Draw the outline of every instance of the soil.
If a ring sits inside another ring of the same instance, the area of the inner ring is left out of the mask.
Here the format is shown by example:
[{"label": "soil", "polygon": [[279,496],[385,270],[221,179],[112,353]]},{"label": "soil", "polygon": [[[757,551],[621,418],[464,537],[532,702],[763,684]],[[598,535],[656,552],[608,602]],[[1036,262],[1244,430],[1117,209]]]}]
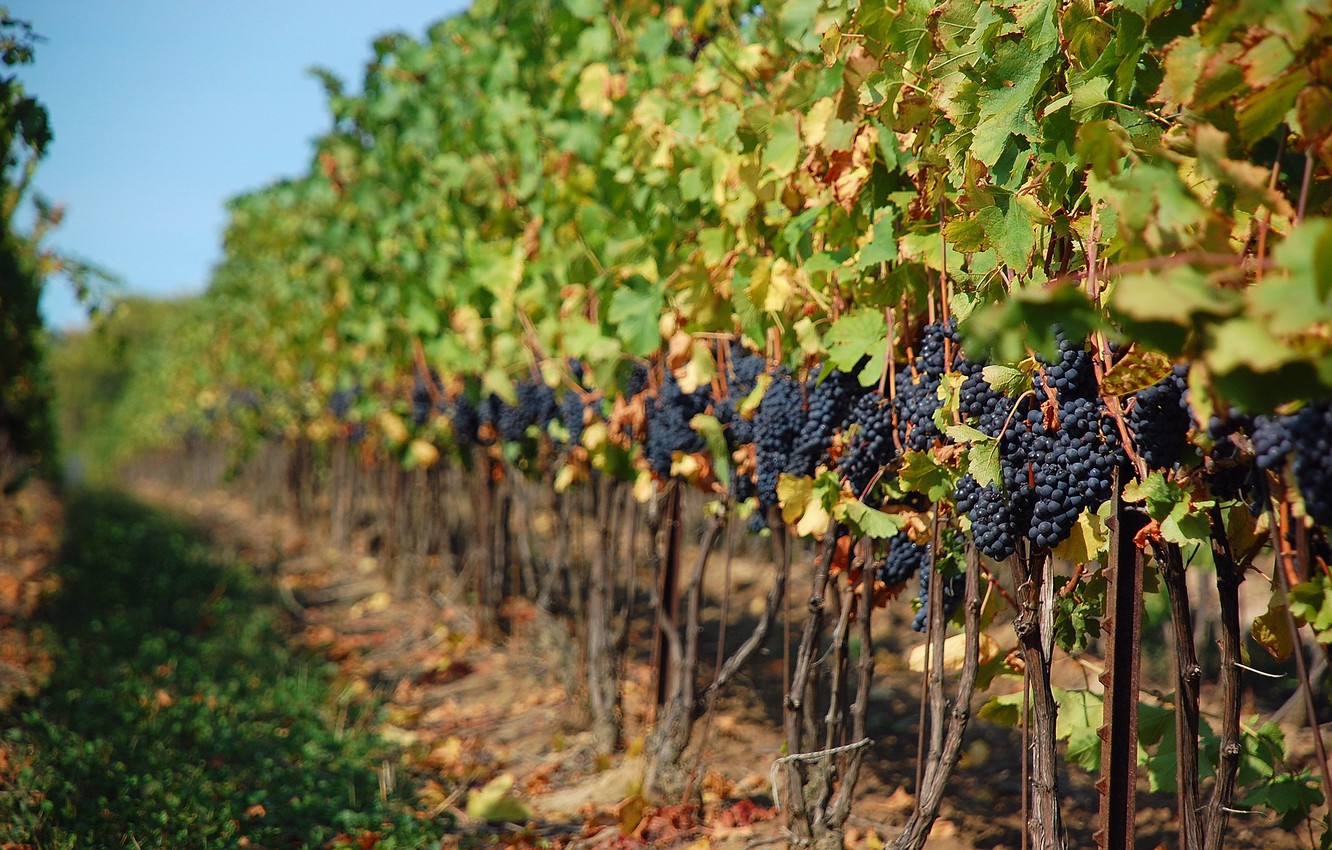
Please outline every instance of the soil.
[{"label": "soil", "polygon": [[[639,795],[643,766],[642,752],[651,709],[649,666],[637,661],[629,666],[624,697],[626,745],[612,758],[599,758],[562,672],[550,663],[552,635],[560,628],[526,603],[512,602],[506,612],[513,632],[499,644],[481,641],[468,610],[440,593],[395,597],[377,561],[355,542],[349,552],[331,549],[323,536],[282,516],[261,512],[228,491],[189,493],[141,483],[137,495],[155,505],[183,513],[211,530],[223,556],[269,571],[293,619],[293,636],[339,665],[348,694],[375,694],[385,701],[383,736],[403,745],[411,781],[418,783],[422,811],[455,813],[469,830],[464,843],[545,841],[570,847],[670,846],[742,850],[787,842],[769,782],[769,768],[782,751],[780,699],[783,665],[780,635],[763,659],[731,687],[687,757],[704,804],[701,812],[665,800],[649,806]],[[882,612],[869,731],[875,743],[861,776],[846,845],[876,849],[896,834],[913,804],[909,789],[915,784],[919,677],[905,666],[906,650],[920,639],[908,630],[909,610]],[[1017,731],[973,719],[963,759],[927,847],[948,850],[1021,847],[1021,739]],[[44,570],[55,556],[60,518],[58,502],[41,488],[29,488],[20,499],[0,506],[0,691],[39,687],[44,660],[31,652],[23,619],[49,582]],[[1091,847],[1098,803],[1091,776],[1073,767],[1060,776],[1072,846]],[[1145,784],[1139,791],[1138,848],[1176,847],[1174,796],[1148,793]],[[483,787],[497,794],[511,781],[506,797],[526,807],[524,829],[490,827],[468,813]],[[1228,847],[1294,848],[1308,845],[1261,818],[1233,819]],[[732,567],[732,608],[742,610],[762,596],[761,565],[738,559]],[[1067,661],[1056,667],[1056,684],[1083,686],[1087,668]],[[720,569],[710,590],[720,595]]]}]

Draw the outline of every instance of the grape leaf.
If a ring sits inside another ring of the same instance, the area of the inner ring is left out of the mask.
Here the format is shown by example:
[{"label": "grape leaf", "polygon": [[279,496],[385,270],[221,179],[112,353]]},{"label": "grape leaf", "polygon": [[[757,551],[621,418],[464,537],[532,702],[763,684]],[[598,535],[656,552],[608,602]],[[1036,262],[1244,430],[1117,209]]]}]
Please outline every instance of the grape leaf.
[{"label": "grape leaf", "polygon": [[857,534],[876,539],[886,539],[897,535],[905,525],[905,519],[899,515],[886,513],[869,507],[849,496],[839,500],[834,510],[834,516],[840,521],[845,523]]},{"label": "grape leaf", "polygon": [[655,287],[640,289],[623,286],[616,289],[611,297],[607,318],[617,328],[616,336],[623,341],[629,352],[640,356],[651,355],[659,346],[661,341],[659,319],[664,302],[663,292]]},{"label": "grape leaf", "polygon": [[813,497],[814,489],[814,483],[812,479],[807,477],[797,477],[783,472],[778,478],[777,489],[778,500],[781,507],[782,517],[786,523],[794,523],[802,516]]},{"label": "grape leaf", "polygon": [[877,384],[883,372],[887,337],[887,323],[881,310],[866,308],[849,313],[835,321],[824,336],[824,344],[828,347],[830,360],[841,370],[849,373],[863,357],[869,357],[869,362],[860,374],[861,383],[866,386]]},{"label": "grape leaf", "polygon": [[1170,373],[1172,366],[1170,359],[1160,354],[1147,349],[1135,346],[1107,371],[1101,383],[1101,393],[1106,396],[1124,396],[1152,386]]},{"label": "grape leaf", "polygon": [[721,424],[716,417],[708,414],[695,414],[690,421],[690,427],[703,436],[713,461],[713,473],[724,488],[730,485],[730,456]]},{"label": "grape leaf", "polygon": [[1255,642],[1262,646],[1278,661],[1284,661],[1289,657],[1293,647],[1293,643],[1287,620],[1288,611],[1286,605],[1272,604],[1267,611],[1255,619],[1251,628],[1251,634]]},{"label": "grape leaf", "polygon": [[467,816],[474,820],[492,823],[501,822],[525,823],[533,818],[532,812],[522,803],[509,793],[513,786],[515,780],[512,774],[505,773],[495,778],[481,788],[469,790],[466,808]]},{"label": "grape leaf", "polygon": [[992,364],[984,367],[982,371],[982,377],[990,387],[1008,397],[1015,398],[1031,388],[1029,373],[1015,367],[999,364]]},{"label": "grape leaf", "polygon": [[869,236],[869,241],[860,249],[857,268],[863,269],[883,263],[896,261],[898,257],[897,244],[894,234],[894,219],[896,211],[891,205],[876,209],[873,215],[873,223]]},{"label": "grape leaf", "polygon": [[1055,547],[1052,554],[1076,564],[1085,564],[1097,561],[1107,549],[1107,537],[1105,525],[1100,518],[1088,510],[1084,510],[1078,517],[1070,535]]},{"label": "grape leaf", "polygon": [[769,137],[763,151],[763,166],[773,171],[778,177],[785,178],[793,172],[797,164],[801,148],[800,134],[795,114],[788,113],[775,117],[769,129]]},{"label": "grape leaf", "polygon": [[951,495],[954,487],[953,473],[939,463],[932,452],[923,452],[907,452],[903,454],[904,463],[900,472],[901,485],[905,490],[923,493],[931,502],[947,498]]}]

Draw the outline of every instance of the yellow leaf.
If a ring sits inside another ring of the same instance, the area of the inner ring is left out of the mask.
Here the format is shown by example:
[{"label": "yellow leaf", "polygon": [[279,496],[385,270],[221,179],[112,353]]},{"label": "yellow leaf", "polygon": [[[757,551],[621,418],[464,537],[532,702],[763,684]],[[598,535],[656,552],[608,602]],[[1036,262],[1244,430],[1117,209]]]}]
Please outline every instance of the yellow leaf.
[{"label": "yellow leaf", "polygon": [[[965,634],[959,634],[948,637],[944,642],[943,665],[945,672],[955,672],[963,666],[965,654]],[[998,643],[984,631],[979,636],[979,654],[978,663],[983,666],[998,656],[999,649]],[[921,644],[911,650],[908,657],[908,669],[914,672],[923,672],[925,668],[925,660],[927,645]]]},{"label": "yellow leaf", "polygon": [[590,452],[594,452],[604,446],[608,439],[608,429],[605,422],[599,420],[585,426],[582,437],[582,443]]},{"label": "yellow leaf", "polygon": [[802,131],[805,144],[810,147],[815,147],[821,144],[826,135],[828,124],[835,111],[835,101],[830,97],[824,97],[815,102],[806,114],[802,127]]},{"label": "yellow leaf", "polygon": [[474,820],[488,822],[506,822],[525,823],[533,818],[532,812],[523,804],[509,794],[515,780],[512,775],[505,773],[495,778],[480,789],[475,789],[469,792],[466,810],[468,817]]},{"label": "yellow leaf", "polygon": [[605,63],[592,63],[585,67],[580,76],[577,91],[580,105],[584,111],[606,116],[612,112],[611,100],[607,95],[612,74]]},{"label": "yellow leaf", "polygon": [[778,500],[781,507],[783,520],[788,523],[794,523],[803,515],[811,499],[813,492],[813,480],[806,477],[798,477],[787,474],[781,474],[778,479],[777,490]]},{"label": "yellow leaf", "polygon": [[410,458],[416,468],[429,468],[440,460],[440,452],[434,445],[424,440],[416,439],[411,442],[408,449]]},{"label": "yellow leaf", "polygon": [[1254,620],[1251,629],[1252,638],[1262,646],[1278,661],[1284,661],[1289,658],[1293,648],[1293,644],[1287,619],[1286,606],[1276,605]]},{"label": "yellow leaf", "polygon": [[708,346],[700,340],[692,343],[692,349],[690,358],[682,373],[677,375],[681,391],[685,393],[692,393],[699,387],[710,383],[716,374],[716,363]]},{"label": "yellow leaf", "polygon": [[1079,517],[1069,537],[1055,547],[1052,554],[1076,564],[1083,564],[1098,560],[1098,555],[1107,549],[1107,536],[1104,522],[1096,515],[1084,510]]},{"label": "yellow leaf", "polygon": [[377,419],[380,429],[391,443],[399,445],[405,443],[409,437],[409,431],[401,418],[389,411],[381,411]]},{"label": "yellow leaf", "polygon": [[796,526],[796,534],[801,537],[822,535],[827,529],[830,521],[829,515],[819,500],[814,500],[809,503]]},{"label": "yellow leaf", "polygon": [[555,492],[560,493],[566,492],[572,485],[575,479],[575,471],[573,467],[569,465],[565,465],[559,469],[555,476],[554,485]]},{"label": "yellow leaf", "polygon": [[782,258],[773,261],[768,287],[763,299],[762,305],[764,310],[770,312],[778,312],[784,309],[790,301],[798,286],[800,276],[804,273]]},{"label": "yellow leaf", "polygon": [[812,319],[806,316],[796,322],[793,328],[802,351],[807,355],[814,356],[821,355],[826,353],[816,326]]},{"label": "yellow leaf", "polygon": [[633,488],[633,495],[636,501],[642,504],[648,503],[652,498],[655,492],[655,486],[650,473],[646,470],[641,470],[635,480]]}]

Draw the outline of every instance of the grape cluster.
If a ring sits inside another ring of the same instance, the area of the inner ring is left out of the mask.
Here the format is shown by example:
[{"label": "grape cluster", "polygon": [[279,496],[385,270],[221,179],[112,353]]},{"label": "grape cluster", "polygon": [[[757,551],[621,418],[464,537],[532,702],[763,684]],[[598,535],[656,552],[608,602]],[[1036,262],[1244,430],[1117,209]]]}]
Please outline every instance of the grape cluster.
[{"label": "grape cluster", "polygon": [[966,376],[959,399],[964,416],[977,419],[977,429],[999,440],[1001,480],[981,487],[971,476],[964,476],[955,487],[955,501],[958,511],[970,517],[975,544],[987,556],[1000,561],[1015,553],[1018,540],[1025,537],[1039,548],[1052,548],[1068,537],[1083,509],[1095,510],[1111,496],[1113,471],[1125,461],[1119,434],[1098,393],[1090,355],[1083,345],[1058,334],[1059,354],[1053,361],[1043,361],[1031,384],[1037,404],[1028,397],[1012,403],[983,380],[983,363],[960,362],[957,370]]},{"label": "grape cluster", "polygon": [[801,383],[788,374],[776,373],[764,394],[754,419],[754,440],[757,464],[757,494],[760,506],[767,507],[777,504],[777,486],[779,475],[789,470],[792,447],[801,433],[805,420],[804,401]]},{"label": "grape cluster", "polygon": [[1332,526],[1332,402],[1323,401],[1305,407],[1291,417],[1288,426],[1290,439],[1295,455],[1293,470],[1296,483],[1303,497],[1308,516],[1320,526]]},{"label": "grape cluster", "polygon": [[519,382],[516,386],[517,405],[503,405],[496,424],[500,437],[506,442],[519,442],[523,440],[528,426],[535,426],[541,430],[558,415],[558,406],[552,389],[543,382],[530,378]]},{"label": "grape cluster", "polygon": [[[965,591],[965,575],[961,573],[945,573],[942,577],[942,612],[945,619],[950,617],[962,601]],[[911,628],[917,632],[924,632],[927,628],[931,586],[931,575],[933,571],[927,562],[920,570],[920,590],[918,599],[920,604],[911,623]]]},{"label": "grape cluster", "polygon": [[[1217,441],[1212,453],[1213,469],[1210,480],[1214,494],[1222,498],[1244,498],[1256,512],[1266,503],[1267,493],[1264,471],[1282,472],[1294,456],[1292,469],[1296,485],[1303,497],[1308,515],[1319,525],[1332,525],[1332,402],[1323,401],[1309,404],[1290,415],[1245,417],[1234,412],[1227,420],[1215,420],[1209,432]],[[1250,434],[1254,453],[1254,468],[1243,465],[1242,456],[1231,437],[1242,428]]]},{"label": "grape cluster", "polygon": [[[590,406],[584,400],[584,396],[579,392],[567,387],[560,401],[559,419],[568,436],[568,444],[575,446],[580,443]],[[583,388],[584,367],[581,362],[574,360],[569,363],[570,372],[580,389]]]},{"label": "grape cluster", "polygon": [[957,371],[965,377],[959,391],[959,410],[965,420],[975,422],[977,428],[990,437],[998,437],[1002,431],[1012,406],[1009,399],[990,385],[983,375],[985,363],[963,359],[958,364]]},{"label": "grape cluster", "polygon": [[1235,438],[1243,431],[1253,429],[1252,419],[1232,409],[1225,418],[1213,416],[1208,424],[1207,435],[1213,442],[1213,449],[1208,453],[1206,479],[1213,495],[1222,500],[1238,499],[1242,498],[1254,505],[1258,502],[1256,490],[1266,487],[1252,465],[1246,462]]},{"label": "grape cluster", "polygon": [[1169,469],[1179,462],[1186,443],[1191,420],[1187,399],[1187,365],[1179,364],[1173,367],[1171,373],[1155,384],[1136,393],[1128,418],[1128,425],[1138,453],[1150,469]]},{"label": "grape cluster", "polygon": [[411,417],[414,425],[420,427],[428,421],[434,408],[432,390],[437,393],[439,385],[439,378],[437,373],[431,368],[428,378],[430,384],[418,373],[415,378],[411,395],[412,412]]},{"label": "grape cluster", "polygon": [[1039,548],[1052,548],[1069,535],[1083,509],[1096,509],[1112,496],[1112,471],[1124,461],[1118,433],[1099,399],[1076,397],[1063,402],[1059,409],[1057,421],[1052,428],[1045,422],[1042,410],[1030,411],[1023,426],[1030,437],[1031,481],[1035,499],[1026,535]]},{"label": "grape cluster", "polygon": [[353,405],[360,394],[360,388],[357,386],[350,389],[340,389],[333,392],[330,397],[328,405],[330,414],[338,421],[346,421]]},{"label": "grape cluster", "polygon": [[906,380],[906,375],[900,375],[896,382],[894,403],[898,412],[897,437],[905,450],[920,451],[928,449],[941,435],[933,417],[941,404],[938,393],[942,377],[950,365],[946,356],[946,342],[955,354],[961,342],[954,323],[950,320],[947,326],[940,323],[929,324],[923,330],[920,338],[910,380]]},{"label": "grape cluster", "polygon": [[725,387],[714,400],[714,415],[723,427],[728,447],[732,452],[742,446],[753,442],[753,422],[739,415],[737,405],[752,393],[756,386],[758,377],[766,368],[762,357],[744,351],[740,346],[733,346],[727,364]]},{"label": "grape cluster", "polygon": [[871,483],[882,468],[893,460],[896,454],[892,416],[893,406],[883,398],[881,393],[876,390],[862,396],[856,404],[851,417],[853,429],[840,465],[840,474],[857,496],[864,494]]},{"label": "grape cluster", "polygon": [[875,578],[890,588],[898,587],[904,584],[913,576],[929,568],[931,546],[916,544],[904,535],[899,535],[893,542],[886,556],[875,565]]},{"label": "grape cluster", "polygon": [[449,414],[454,442],[461,446],[467,446],[476,442],[480,418],[476,407],[469,396],[465,393],[458,393],[449,409]]},{"label": "grape cluster", "polygon": [[702,451],[705,447],[704,439],[689,424],[695,415],[705,412],[708,405],[708,387],[700,387],[692,393],[684,393],[674,375],[668,372],[658,396],[649,403],[646,410],[647,434],[644,448],[649,467],[661,478],[669,477],[674,453],[679,452],[687,454]]},{"label": "grape cluster", "polygon": [[1255,454],[1255,462],[1259,468],[1266,471],[1281,472],[1286,466],[1288,457],[1296,448],[1290,429],[1291,421],[1298,417],[1266,416],[1258,416],[1254,418],[1251,430],[1251,437]]},{"label": "grape cluster", "polygon": [[626,399],[630,399],[639,395],[646,387],[649,375],[647,367],[640,363],[635,362],[626,381],[623,394]]},{"label": "grape cluster", "polygon": [[835,434],[849,426],[856,402],[866,393],[853,376],[834,369],[821,380],[811,379],[807,385],[808,405],[803,425],[790,454],[790,473],[800,476],[811,476],[825,456]]},{"label": "grape cluster", "polygon": [[957,483],[954,494],[957,511],[969,515],[973,540],[978,549],[987,556],[996,560],[1004,560],[1015,552],[1019,532],[1012,512],[1008,507],[1004,491],[993,481],[981,487],[969,473],[963,476]]}]

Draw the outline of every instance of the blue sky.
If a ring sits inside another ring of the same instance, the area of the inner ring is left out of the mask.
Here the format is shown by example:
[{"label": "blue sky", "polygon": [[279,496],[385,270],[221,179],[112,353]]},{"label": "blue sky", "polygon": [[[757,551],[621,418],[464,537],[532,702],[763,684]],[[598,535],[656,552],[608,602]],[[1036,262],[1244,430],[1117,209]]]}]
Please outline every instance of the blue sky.
[{"label": "blue sky", "polygon": [[[157,295],[197,292],[206,286],[211,267],[218,260],[227,197],[303,171],[311,161],[311,140],[329,127],[321,85],[304,71],[313,64],[327,67],[357,89],[375,37],[394,30],[421,37],[432,22],[466,8],[467,0],[233,0],[223,3],[194,0],[10,0],[10,15],[29,21],[46,40],[37,44],[36,63],[18,71],[29,93],[46,102],[56,138],[37,174],[36,191],[67,206],[66,219],[50,240],[58,247],[121,275],[130,292]],[[66,286],[55,281],[44,296],[43,311],[52,327],[78,326],[85,317]]]}]

